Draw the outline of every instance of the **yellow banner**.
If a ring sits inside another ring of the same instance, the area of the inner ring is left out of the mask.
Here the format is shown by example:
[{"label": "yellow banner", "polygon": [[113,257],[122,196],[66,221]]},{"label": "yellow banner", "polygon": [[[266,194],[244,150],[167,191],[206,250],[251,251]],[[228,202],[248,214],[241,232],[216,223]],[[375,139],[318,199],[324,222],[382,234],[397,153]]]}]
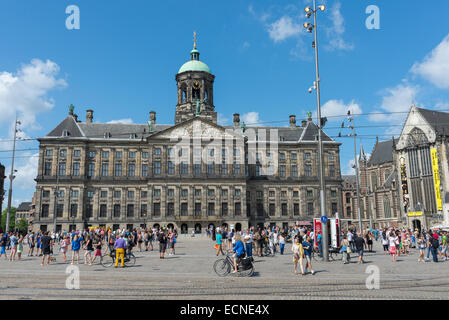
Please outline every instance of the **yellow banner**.
[{"label": "yellow banner", "polygon": [[438,211],[442,211],[442,202],[440,189],[440,185],[439,168],[438,163],[437,148],[432,148],[431,151],[432,162],[434,178],[435,194],[436,194],[437,208]]},{"label": "yellow banner", "polygon": [[417,211],[419,212],[408,212],[408,216],[410,217],[421,216],[423,215],[423,212],[421,211]]}]

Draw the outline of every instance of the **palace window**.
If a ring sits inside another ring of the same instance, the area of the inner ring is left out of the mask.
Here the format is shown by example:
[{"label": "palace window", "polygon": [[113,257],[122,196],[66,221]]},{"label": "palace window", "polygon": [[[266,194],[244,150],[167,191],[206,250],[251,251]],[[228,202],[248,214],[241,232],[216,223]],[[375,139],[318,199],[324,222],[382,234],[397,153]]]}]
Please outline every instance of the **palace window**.
[{"label": "palace window", "polygon": [[108,170],[109,166],[108,163],[103,163],[102,166],[102,176],[104,177],[108,176]]},{"label": "palace window", "polygon": [[115,166],[114,174],[117,178],[118,177],[122,176],[122,164],[118,163],[116,163]]},{"label": "palace window", "polygon": [[46,162],[45,161],[44,174],[45,175],[51,175],[52,166],[52,162],[50,161]]},{"label": "palace window", "polygon": [[92,177],[94,176],[95,164],[93,163],[89,163],[88,166],[88,170],[87,175],[88,177]]},{"label": "palace window", "polygon": [[128,166],[128,176],[130,177],[134,177],[135,175],[135,165],[134,163],[130,163]]},{"label": "palace window", "polygon": [[116,218],[120,217],[120,210],[121,212],[120,204],[114,204],[113,211],[113,216]]},{"label": "palace window", "polygon": [[80,174],[80,164],[79,162],[75,162],[74,164],[73,162],[73,176],[79,176]]},{"label": "palace window", "polygon": [[154,174],[156,175],[160,175],[161,173],[161,162],[159,161],[155,161],[154,164]]},{"label": "palace window", "polygon": [[58,175],[63,176],[67,175],[66,174],[66,164],[64,161],[63,163],[59,163],[59,166]]}]

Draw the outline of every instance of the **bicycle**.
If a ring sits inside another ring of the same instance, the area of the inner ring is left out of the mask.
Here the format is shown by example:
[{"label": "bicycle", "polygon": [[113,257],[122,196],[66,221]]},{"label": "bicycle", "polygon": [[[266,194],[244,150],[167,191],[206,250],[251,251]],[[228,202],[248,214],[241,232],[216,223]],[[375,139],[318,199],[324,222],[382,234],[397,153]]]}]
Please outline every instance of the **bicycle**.
[{"label": "bicycle", "polygon": [[[329,261],[340,261],[343,259],[343,255],[341,253],[340,255],[339,249],[334,247],[330,247],[329,250]],[[320,256],[319,248],[315,246],[314,246],[312,250],[312,259],[315,261],[322,261],[324,260],[324,256],[322,255]]]},{"label": "bicycle", "polygon": [[[213,267],[215,272],[218,276],[223,277],[229,275],[234,268],[234,264],[233,257],[232,258],[228,251],[226,254],[226,258],[220,259],[215,262]],[[239,276],[246,276],[251,277],[254,273],[254,266],[250,258],[242,258],[237,265],[237,267]]]},{"label": "bicycle", "polygon": [[264,256],[273,257],[275,256],[275,252],[274,248],[271,248],[269,244],[267,244],[263,247],[262,252],[262,253]]},{"label": "bicycle", "polygon": [[[110,267],[115,264],[116,255],[116,251],[114,249],[114,251],[104,254],[101,258],[101,264],[105,267]],[[125,252],[124,259],[124,265],[127,267],[134,266],[136,261],[136,258],[133,253],[126,250]]]}]

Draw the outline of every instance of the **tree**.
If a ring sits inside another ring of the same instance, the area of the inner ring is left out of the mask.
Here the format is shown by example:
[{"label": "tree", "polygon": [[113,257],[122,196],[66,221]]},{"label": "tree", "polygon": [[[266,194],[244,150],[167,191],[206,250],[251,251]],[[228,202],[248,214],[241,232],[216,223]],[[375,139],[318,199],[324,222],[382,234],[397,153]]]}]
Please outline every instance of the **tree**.
[{"label": "tree", "polygon": [[[9,224],[9,230],[7,231],[13,231],[15,227],[15,221],[16,209],[15,207],[11,207],[10,217]],[[7,213],[7,209],[4,209],[2,213],[1,220],[1,229],[4,231],[6,231],[6,225]]]},{"label": "tree", "polygon": [[17,227],[18,230],[22,233],[27,233],[28,229],[28,221],[24,218],[22,218],[18,223],[16,227]]}]

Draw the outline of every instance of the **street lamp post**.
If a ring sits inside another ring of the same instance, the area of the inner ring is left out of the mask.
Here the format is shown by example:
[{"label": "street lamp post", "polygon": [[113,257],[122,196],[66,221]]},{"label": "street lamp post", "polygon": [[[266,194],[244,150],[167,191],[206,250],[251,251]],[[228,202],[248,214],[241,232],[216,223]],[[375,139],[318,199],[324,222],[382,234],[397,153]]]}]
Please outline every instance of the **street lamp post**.
[{"label": "street lamp post", "polygon": [[[325,185],[324,177],[323,158],[322,131],[323,124],[321,116],[320,87],[319,65],[318,60],[318,48],[317,25],[317,11],[316,0],[313,0],[313,8],[305,7],[306,17],[310,18],[313,13],[314,23],[312,24],[308,22],[304,23],[304,26],[310,34],[314,31],[314,41],[311,46],[315,49],[316,80],[314,84],[314,89],[316,89],[317,95],[317,115],[318,135],[319,165],[320,187],[320,197],[321,217],[326,216]],[[327,225],[322,222],[322,246],[324,259],[325,263],[329,261],[328,253],[328,240]],[[326,6],[320,5],[317,9],[324,11]],[[308,90],[311,94],[311,89]]]},{"label": "street lamp post", "polygon": [[7,215],[6,220],[5,233],[9,232],[9,226],[11,210],[12,194],[12,189],[13,181],[15,177],[14,174],[18,170],[14,170],[15,150],[17,136],[17,132],[22,131],[16,127],[22,123],[17,119],[17,114],[16,117],[14,129],[13,150],[12,157],[11,170],[9,178],[10,180],[8,195]]},{"label": "street lamp post", "polygon": [[[360,183],[359,172],[357,156],[356,142],[355,123],[354,117],[352,116],[350,111],[347,112],[347,113],[349,125],[348,128],[352,129],[352,134],[347,135],[348,137],[352,136],[354,140],[354,165],[353,167],[356,173],[356,179],[357,201],[358,217],[359,223],[359,232],[362,232],[362,226],[361,213],[360,206],[361,208],[360,193]],[[371,214],[370,217],[370,229],[372,229],[372,225]],[[343,122],[341,127],[344,128],[345,126],[345,122]],[[339,133],[339,137],[341,137],[341,133]]]}]

